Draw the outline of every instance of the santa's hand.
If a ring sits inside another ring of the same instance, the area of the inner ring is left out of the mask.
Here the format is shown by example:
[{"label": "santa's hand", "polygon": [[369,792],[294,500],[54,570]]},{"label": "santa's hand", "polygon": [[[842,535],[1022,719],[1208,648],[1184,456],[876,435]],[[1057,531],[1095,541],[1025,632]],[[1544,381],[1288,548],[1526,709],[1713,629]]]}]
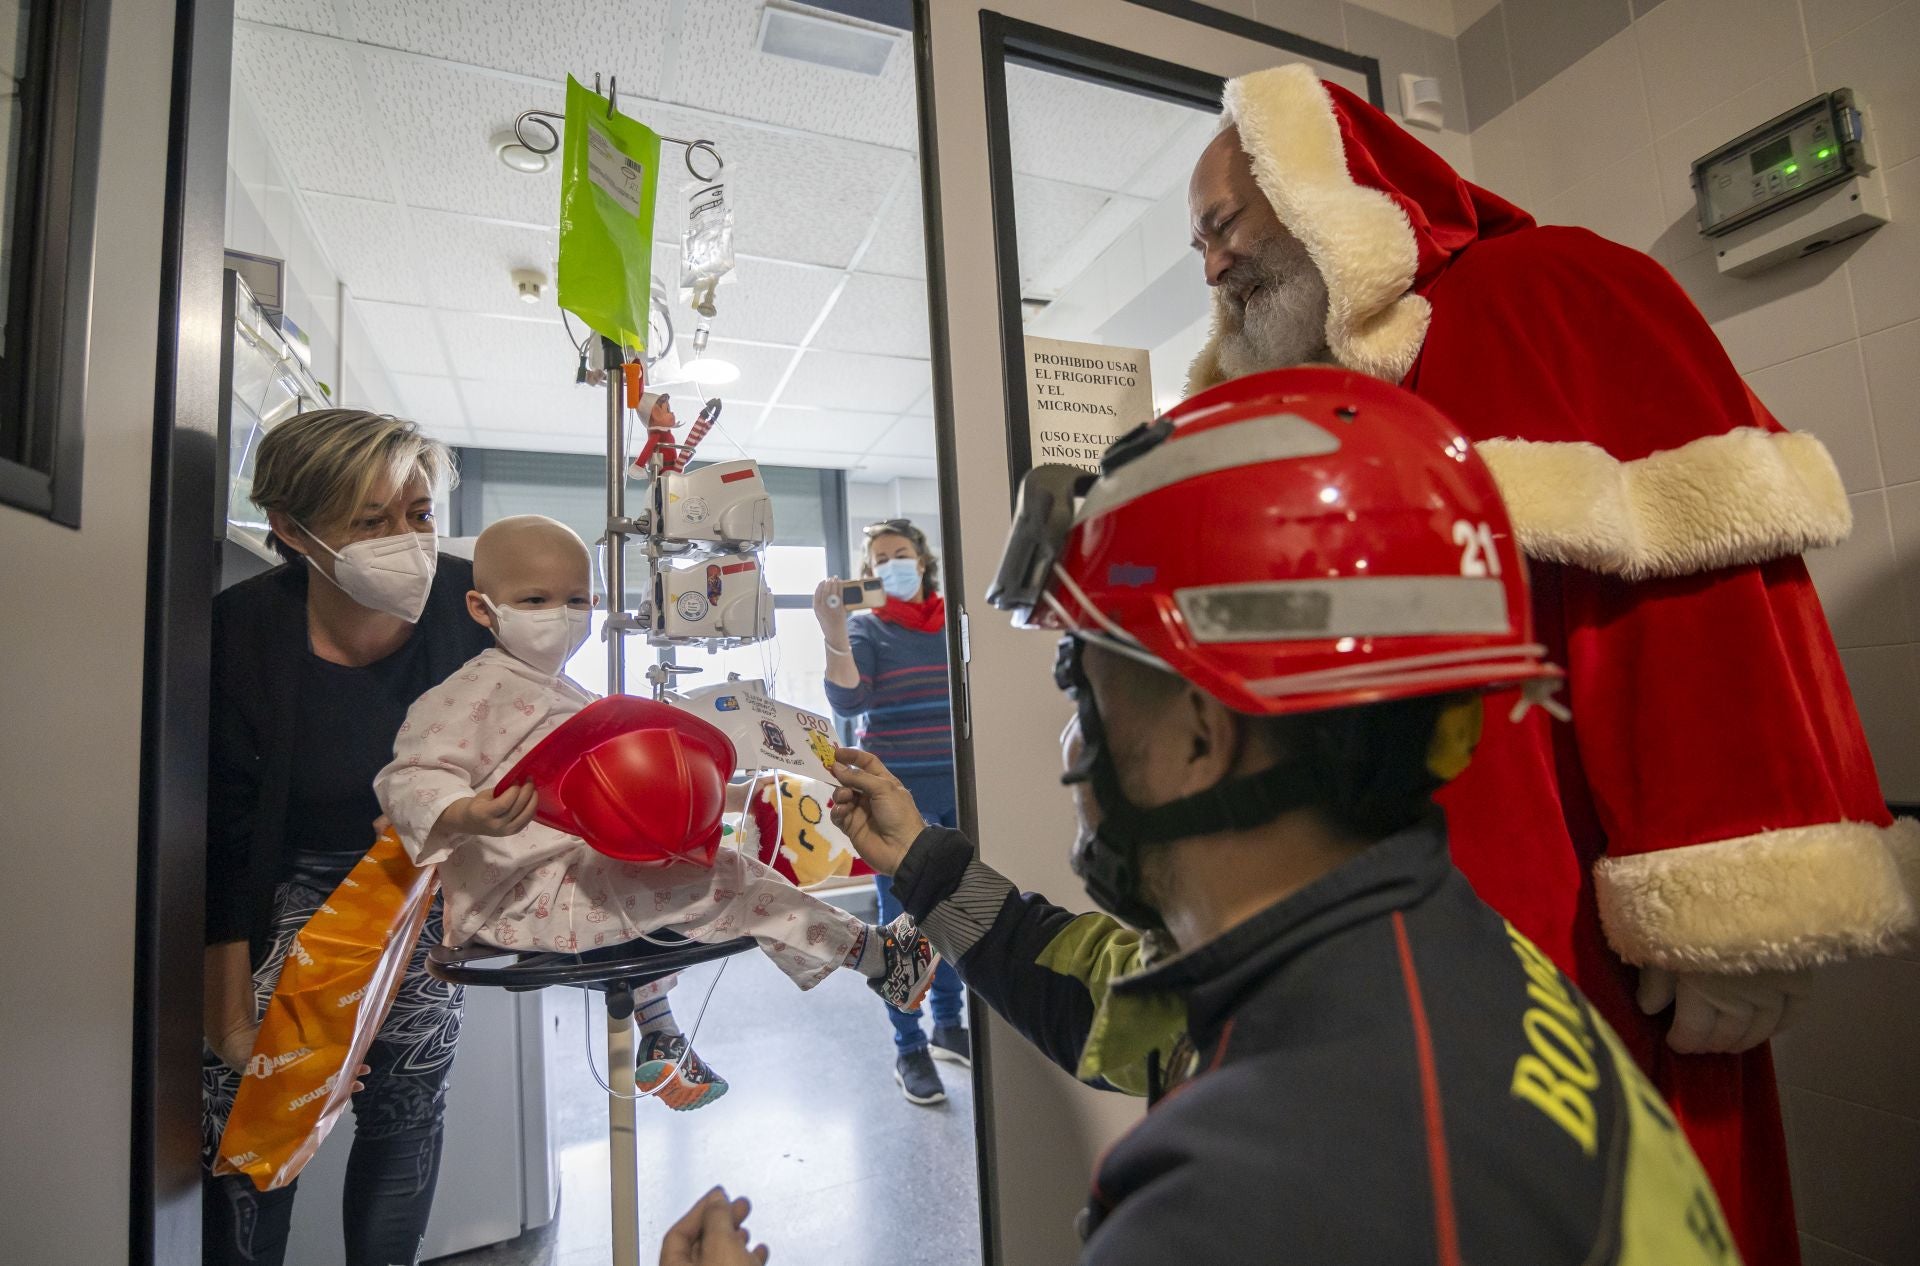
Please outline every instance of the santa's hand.
[{"label": "santa's hand", "polygon": [[875,756],[857,749],[838,748],[829,772],[842,784],[833,794],[832,820],[850,839],[861,858],[879,874],[892,876],[926,824],[912,796]]},{"label": "santa's hand", "polygon": [[1675,1013],[1667,1044],[1678,1053],[1739,1053],[1758,1046],[1786,1028],[1796,1007],[1809,989],[1810,973],[1803,971],[1738,974],[1716,973],[1675,973],[1655,966],[1642,969],[1637,1000],[1643,1013],[1652,1015],[1672,1005]]}]

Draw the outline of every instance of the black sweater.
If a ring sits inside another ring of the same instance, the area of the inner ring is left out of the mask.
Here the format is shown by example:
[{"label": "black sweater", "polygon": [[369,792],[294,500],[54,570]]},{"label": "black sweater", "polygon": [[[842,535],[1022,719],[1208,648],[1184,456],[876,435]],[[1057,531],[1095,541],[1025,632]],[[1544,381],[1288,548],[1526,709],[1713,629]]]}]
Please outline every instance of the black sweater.
[{"label": "black sweater", "polygon": [[[314,709],[301,690],[310,659],[306,621],[308,569],[305,563],[282,566],[229,588],[216,598],[213,615],[211,711],[207,836],[206,944],[249,940],[256,962],[264,948],[273,887],[290,875],[287,838],[293,796],[295,752],[315,748]],[[492,636],[466,613],[465,595],[472,587],[471,563],[444,555],[438,561],[433,587],[407,650],[425,661],[420,674],[428,684],[438,682],[492,643]],[[390,753],[392,734],[383,734],[377,745]],[[368,787],[383,761],[366,770]]]},{"label": "black sweater", "polygon": [[[1128,1049],[1126,1026],[1183,1021],[1188,1036],[1170,1047],[1147,1036],[1132,1043],[1177,1082],[1101,1159],[1083,1221],[1085,1266],[1248,1262],[1351,1266],[1470,1263],[1524,1266],[1730,1266],[1738,1260],[1707,1179],[1662,1101],[1597,1014],[1548,960],[1480,900],[1452,863],[1437,825],[1386,839],[1320,880],[1193,951],[1140,971],[1133,934],[1102,915],[1077,915],[1014,889],[980,862],[959,832],[928,827],[895,876],[895,892],[973,989],[1053,1060],[1086,1077],[1094,1048]],[[1114,976],[1099,964],[1134,967]],[[1100,1081],[1117,1084],[1117,1062]]]}]

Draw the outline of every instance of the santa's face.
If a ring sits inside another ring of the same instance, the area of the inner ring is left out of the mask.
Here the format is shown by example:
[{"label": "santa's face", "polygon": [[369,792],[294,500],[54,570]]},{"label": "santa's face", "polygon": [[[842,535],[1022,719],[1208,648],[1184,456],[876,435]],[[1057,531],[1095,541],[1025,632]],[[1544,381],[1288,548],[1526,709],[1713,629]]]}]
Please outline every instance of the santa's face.
[{"label": "santa's face", "polygon": [[1220,369],[1230,376],[1327,359],[1325,328],[1328,300],[1325,282],[1303,243],[1282,224],[1254,178],[1250,160],[1240,146],[1237,131],[1228,128],[1211,142],[1193,171],[1189,193],[1194,248],[1202,254],[1208,284],[1219,288],[1223,303],[1219,343]]}]

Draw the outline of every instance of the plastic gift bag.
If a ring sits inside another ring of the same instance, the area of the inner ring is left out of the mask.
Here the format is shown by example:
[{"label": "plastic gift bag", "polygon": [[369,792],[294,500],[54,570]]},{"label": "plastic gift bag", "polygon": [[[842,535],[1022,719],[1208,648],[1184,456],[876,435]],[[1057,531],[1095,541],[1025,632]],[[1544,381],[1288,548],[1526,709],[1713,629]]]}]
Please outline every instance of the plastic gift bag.
[{"label": "plastic gift bag", "polygon": [[413,866],[397,834],[389,829],[347,876],[295,937],[268,1005],[213,1166],[216,1174],[245,1173],[259,1191],[272,1190],[289,1184],[317,1151],[351,1098],[354,1075],[391,1007],[426,920],[437,885],[432,869]]},{"label": "plastic gift bag", "polygon": [[737,847],[766,864],[803,889],[833,878],[872,874],[871,868],[858,857],[849,838],[831,821],[830,810],[833,785],[779,770],[755,782]]},{"label": "plastic gift bag", "polygon": [[650,315],[651,250],[660,143],[657,135],[643,124],[609,109],[607,100],[568,77],[559,229],[558,302],[598,333],[628,349],[646,351]]}]

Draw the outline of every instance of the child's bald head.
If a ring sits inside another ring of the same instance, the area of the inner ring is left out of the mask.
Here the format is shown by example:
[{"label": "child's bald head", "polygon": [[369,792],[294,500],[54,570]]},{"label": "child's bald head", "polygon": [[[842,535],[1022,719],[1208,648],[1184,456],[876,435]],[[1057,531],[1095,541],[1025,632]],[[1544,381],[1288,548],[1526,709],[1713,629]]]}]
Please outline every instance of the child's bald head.
[{"label": "child's bald head", "polygon": [[538,608],[592,603],[590,552],[578,535],[565,525],[545,516],[523,515],[501,519],[484,530],[476,540],[473,557],[476,589],[496,604]]}]

